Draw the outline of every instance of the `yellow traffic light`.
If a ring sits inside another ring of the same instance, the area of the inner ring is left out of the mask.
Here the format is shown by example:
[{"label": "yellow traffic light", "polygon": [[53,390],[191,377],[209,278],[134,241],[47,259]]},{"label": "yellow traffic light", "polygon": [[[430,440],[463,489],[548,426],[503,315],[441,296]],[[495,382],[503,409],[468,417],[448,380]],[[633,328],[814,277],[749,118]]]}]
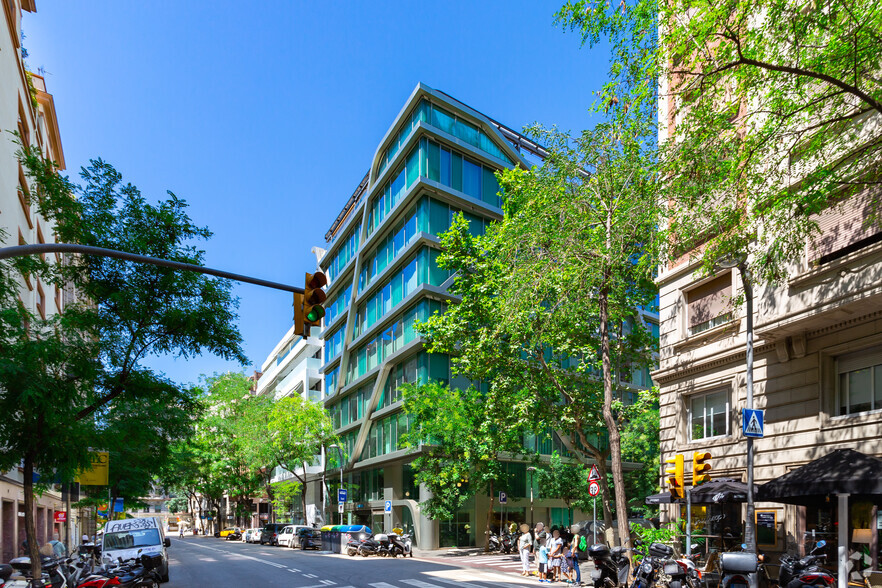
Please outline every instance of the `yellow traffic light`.
[{"label": "yellow traffic light", "polygon": [[293,293],[293,304],[295,328],[295,332],[299,335],[303,334],[304,330],[303,303],[303,293]]},{"label": "yellow traffic light", "polygon": [[321,321],[325,315],[325,310],[322,305],[326,299],[326,294],[322,289],[327,283],[327,279],[325,274],[321,272],[317,272],[314,274],[306,273],[305,278],[305,284],[303,298],[303,310],[304,336],[309,336],[309,328],[313,326],[321,326]]},{"label": "yellow traffic light", "polygon": [[671,494],[674,498],[685,498],[684,471],[684,458],[682,454],[677,454],[672,458],[666,459],[665,463],[673,464],[673,468],[666,468],[664,473],[669,474],[668,478],[669,490]]},{"label": "yellow traffic light", "polygon": [[712,469],[710,463],[707,463],[712,457],[711,453],[707,452],[693,452],[693,460],[692,483],[693,487],[697,486],[710,480],[710,476],[707,472]]}]

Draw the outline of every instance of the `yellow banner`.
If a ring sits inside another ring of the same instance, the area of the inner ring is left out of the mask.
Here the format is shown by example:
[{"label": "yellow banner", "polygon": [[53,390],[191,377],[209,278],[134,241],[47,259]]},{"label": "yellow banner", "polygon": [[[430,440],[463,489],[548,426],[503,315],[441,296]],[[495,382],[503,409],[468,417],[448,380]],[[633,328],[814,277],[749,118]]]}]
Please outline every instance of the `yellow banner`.
[{"label": "yellow banner", "polygon": [[91,458],[92,464],[91,469],[82,472],[78,475],[77,480],[81,485],[108,485],[109,481],[109,452],[93,452]]}]

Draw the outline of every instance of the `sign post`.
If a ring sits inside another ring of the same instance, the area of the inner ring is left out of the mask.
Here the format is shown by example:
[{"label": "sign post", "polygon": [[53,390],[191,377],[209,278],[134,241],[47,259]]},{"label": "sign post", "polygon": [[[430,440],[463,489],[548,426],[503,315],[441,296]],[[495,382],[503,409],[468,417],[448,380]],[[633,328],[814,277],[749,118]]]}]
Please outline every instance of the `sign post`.
[{"label": "sign post", "polygon": [[599,481],[601,477],[597,468],[596,464],[591,466],[592,468],[588,477],[589,485],[588,489],[589,495],[593,497],[592,527],[593,535],[593,544],[597,544],[596,529],[596,498],[600,492],[600,486]]}]

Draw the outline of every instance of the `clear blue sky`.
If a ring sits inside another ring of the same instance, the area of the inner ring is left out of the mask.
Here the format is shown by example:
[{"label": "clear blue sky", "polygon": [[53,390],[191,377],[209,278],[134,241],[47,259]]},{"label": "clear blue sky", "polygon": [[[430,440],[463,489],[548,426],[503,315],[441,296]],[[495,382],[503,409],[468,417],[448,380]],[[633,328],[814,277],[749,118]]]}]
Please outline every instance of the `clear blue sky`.
[{"label": "clear blue sky", "polygon": [[[215,232],[205,245],[207,265],[280,282],[301,284],[304,271],[315,266],[311,246],[324,244],[324,234],[365,173],[379,141],[419,81],[444,91],[516,130],[534,121],[575,131],[594,125],[589,109],[593,91],[601,87],[607,72],[607,51],[580,49],[579,37],[553,26],[553,15],[563,0],[302,2],[271,0],[256,3],[226,0],[171,2],[37,0],[37,14],[26,14],[23,25],[31,68],[45,68],[48,90],[54,95],[68,170],[72,176],[91,158],[102,156],[149,197],[158,198],[168,189],[189,202],[191,217]],[[239,284],[234,289],[240,300],[240,327],[249,359],[258,367],[291,324],[291,299],[288,293]],[[203,374],[245,368],[208,356],[188,361],[160,358],[148,362],[176,381],[195,382]]]}]

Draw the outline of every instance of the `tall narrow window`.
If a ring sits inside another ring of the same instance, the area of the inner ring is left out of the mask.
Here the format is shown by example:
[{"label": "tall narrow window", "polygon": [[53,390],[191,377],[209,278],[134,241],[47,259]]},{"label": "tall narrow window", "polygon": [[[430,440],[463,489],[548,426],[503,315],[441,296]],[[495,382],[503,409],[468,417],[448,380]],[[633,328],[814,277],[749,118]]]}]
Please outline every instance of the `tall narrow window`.
[{"label": "tall narrow window", "polygon": [[702,395],[694,396],[689,399],[689,413],[690,441],[729,435],[729,410],[728,391],[719,391]]},{"label": "tall narrow window", "polygon": [[877,410],[882,410],[882,347],[869,350],[837,358],[837,414],[842,416]]}]

